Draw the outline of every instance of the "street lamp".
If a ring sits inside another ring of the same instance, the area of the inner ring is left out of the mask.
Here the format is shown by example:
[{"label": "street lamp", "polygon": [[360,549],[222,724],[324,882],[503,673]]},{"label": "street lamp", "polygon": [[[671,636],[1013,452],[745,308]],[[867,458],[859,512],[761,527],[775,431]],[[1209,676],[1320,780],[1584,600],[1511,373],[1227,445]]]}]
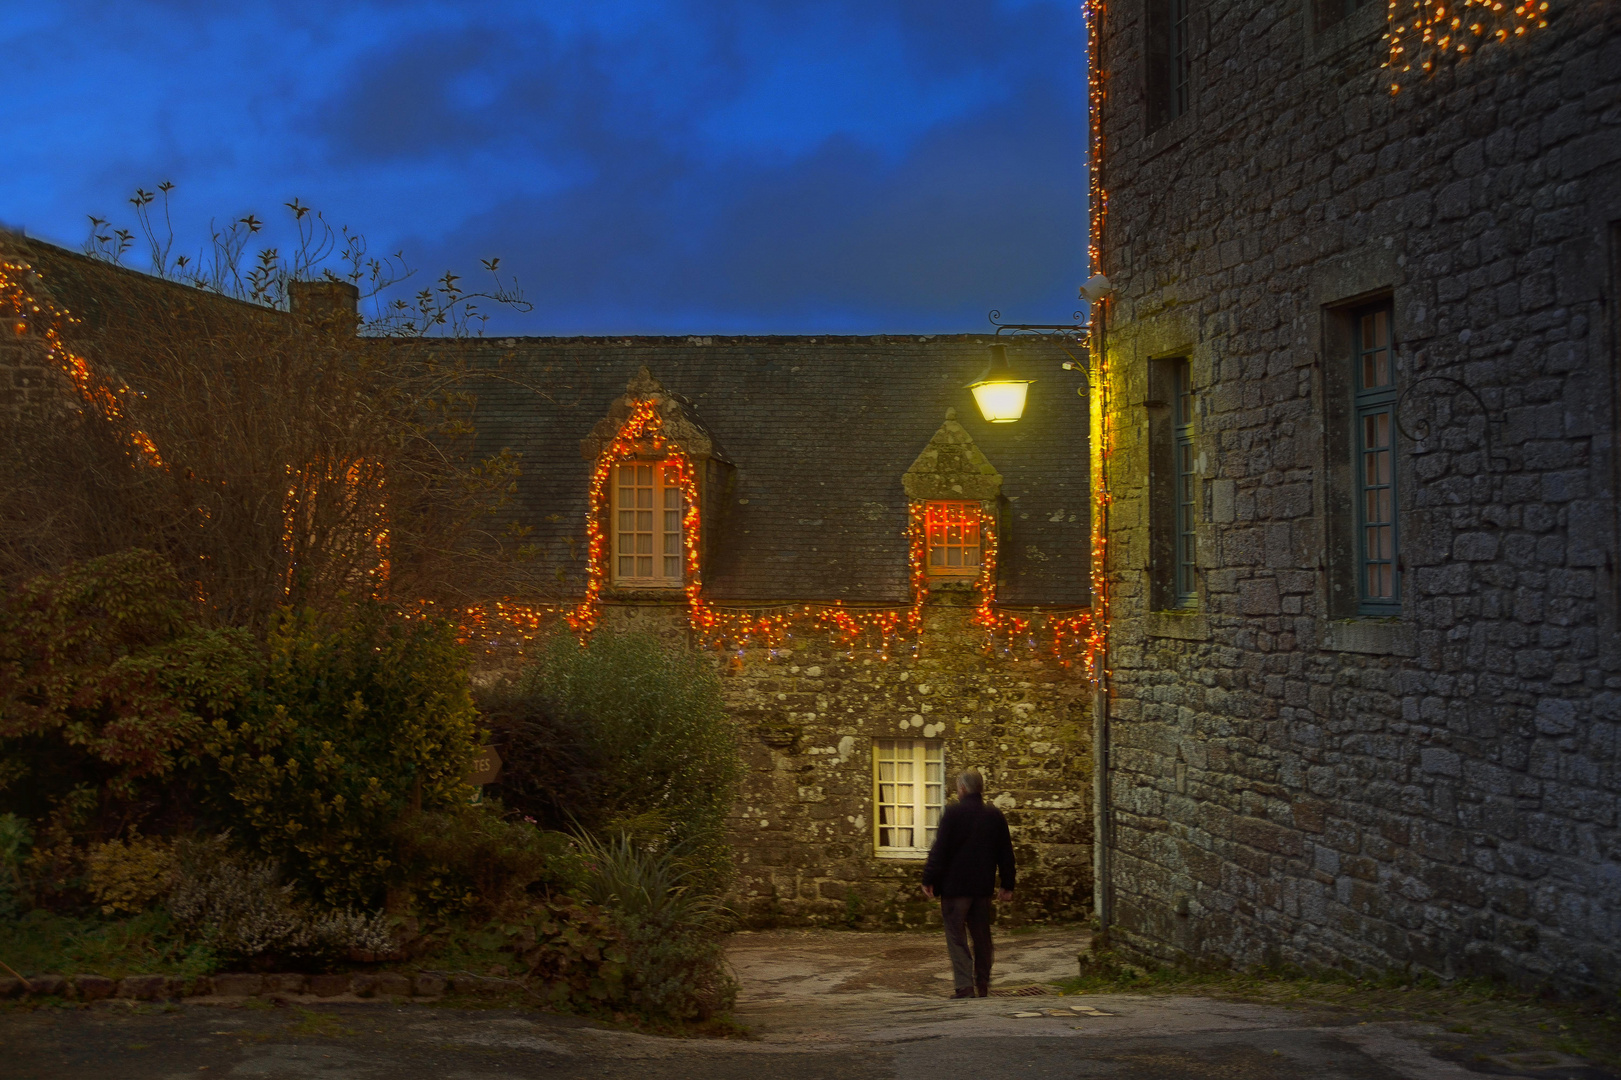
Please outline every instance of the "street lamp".
[{"label": "street lamp", "polygon": [[990,361],[986,369],[977,380],[969,385],[983,418],[989,423],[1011,423],[1021,418],[1025,405],[1028,385],[1035,380],[1019,378],[1007,361],[1005,345],[997,343],[990,346]]},{"label": "street lamp", "polygon": [[[1028,386],[1035,380],[1022,378],[1013,369],[1006,356],[1006,347],[999,341],[990,345],[990,362],[979,378],[969,385],[983,418],[989,423],[1010,423],[1020,419],[1025,406]],[[1010,335],[1031,334],[1060,339],[1071,339],[1083,348],[1088,327],[1080,323],[1080,312],[1075,313],[1075,324],[1000,324],[1000,312],[994,310],[988,314],[999,338],[1005,333]],[[1072,356],[1072,361],[1062,365],[1069,370],[1085,370],[1084,365]]]}]

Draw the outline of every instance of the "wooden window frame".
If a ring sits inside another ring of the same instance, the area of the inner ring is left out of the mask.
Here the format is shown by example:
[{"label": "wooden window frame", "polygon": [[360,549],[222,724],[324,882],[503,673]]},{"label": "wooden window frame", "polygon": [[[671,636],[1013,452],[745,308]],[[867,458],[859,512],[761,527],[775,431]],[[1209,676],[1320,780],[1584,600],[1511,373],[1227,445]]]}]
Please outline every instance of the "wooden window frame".
[{"label": "wooden window frame", "polygon": [[[944,750],[943,739],[874,739],[872,754],[873,804],[873,842],[875,855],[880,858],[925,859],[937,832],[946,797]],[[902,763],[906,765],[911,780],[900,780]],[[883,767],[886,763],[895,766],[888,779]],[[900,788],[911,788],[908,798],[902,800]],[[909,843],[901,844],[902,832]]]},{"label": "wooden window frame", "polygon": [[[1355,553],[1357,613],[1364,616],[1395,616],[1401,613],[1401,578],[1396,405],[1398,399],[1393,308],[1388,300],[1350,311],[1352,408],[1351,467],[1355,498]],[[1382,339],[1371,344],[1366,338],[1371,325],[1376,336],[1382,328]],[[1378,367],[1381,352],[1384,365],[1382,381]]]},{"label": "wooden window frame", "polygon": [[[632,460],[616,464],[610,483],[611,491],[609,517],[611,579],[614,587],[631,588],[682,589],[685,584],[685,502],[679,482],[670,483],[668,460]],[[630,488],[635,491],[649,490],[651,494],[651,506],[623,507],[624,487],[621,471],[626,469],[650,469],[651,486],[643,486],[639,474]],[[650,537],[650,552],[623,553],[622,544],[626,535]],[[650,558],[653,573],[621,572],[624,558]],[[651,513],[650,529],[642,529],[638,520],[629,531],[624,529],[621,514],[626,513]],[[676,529],[672,533],[668,528],[670,513],[675,513]],[[673,558],[675,574],[669,574]],[[675,552],[669,551],[673,536]],[[670,505],[670,495],[674,495],[674,506]]]},{"label": "wooden window frame", "polygon": [[[926,500],[924,506],[924,568],[927,577],[934,579],[975,579],[980,574],[983,563],[984,528],[981,503],[969,500]],[[973,562],[964,561],[953,567],[948,561],[937,565],[935,561],[937,549],[947,561],[953,549],[959,552],[973,551]],[[950,529],[972,529],[974,544],[950,543]],[[963,520],[952,520],[955,514],[964,514]],[[943,543],[936,545],[937,534]]]}]

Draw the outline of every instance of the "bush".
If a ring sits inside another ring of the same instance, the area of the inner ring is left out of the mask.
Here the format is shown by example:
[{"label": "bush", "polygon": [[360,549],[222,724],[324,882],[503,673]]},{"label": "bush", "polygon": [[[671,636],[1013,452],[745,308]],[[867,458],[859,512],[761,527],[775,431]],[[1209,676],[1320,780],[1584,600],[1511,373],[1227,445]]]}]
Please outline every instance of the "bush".
[{"label": "bush", "polygon": [[650,1016],[681,1022],[707,1019],[732,1005],[738,988],[727,970],[719,932],[726,912],[713,898],[698,890],[695,872],[683,864],[678,850],[654,850],[639,846],[624,833],[605,844],[583,836],[580,841],[585,867],[579,895],[609,910],[628,957],[626,988],[628,1005]]},{"label": "bush", "polygon": [[172,567],[150,551],[127,551],[38,577],[0,601],[0,803],[43,825],[53,847],[71,836],[115,832],[124,821],[185,808],[188,770],[197,763],[198,742],[212,720],[233,712],[259,682],[263,655],[246,631],[204,629]]},{"label": "bush", "polygon": [[233,715],[215,720],[204,746],[217,761],[223,782],[215,801],[229,807],[243,837],[291,874],[312,898],[331,907],[378,907],[388,887],[403,882],[395,826],[408,812],[464,805],[472,791],[463,781],[480,740],[468,687],[467,658],[451,624],[439,619],[407,619],[379,602],[358,603],[340,620],[310,612],[284,613],[270,630],[266,689]]},{"label": "bush", "polygon": [[409,814],[394,829],[404,881],[416,906],[438,913],[461,911],[484,917],[499,915],[506,908],[527,904],[535,889],[564,884],[569,840],[561,834],[537,829],[533,824],[503,820],[501,804],[489,801],[482,804]]},{"label": "bush", "polygon": [[144,911],[168,893],[173,885],[176,860],[171,846],[160,838],[143,838],[132,831],[129,841],[115,840],[91,846],[86,861],[91,893],[100,904],[102,914],[133,913]]},{"label": "bush", "polygon": [[627,1005],[625,990],[627,955],[620,933],[607,913],[595,906],[573,904],[566,900],[541,904],[523,923],[507,927],[513,948],[526,967],[528,974],[540,984],[542,997],[553,1005],[617,1008]]},{"label": "bush", "polygon": [[723,712],[718,678],[705,658],[685,650],[666,649],[651,635],[598,632],[583,647],[570,635],[554,637],[516,681],[486,690],[479,700],[504,761],[500,790],[505,801],[556,829],[577,828],[603,836],[629,830],[648,848],[681,848],[697,889],[718,894],[728,881],[731,853],[724,829],[741,771],[734,733]]},{"label": "bush", "polygon": [[383,915],[340,911],[317,912],[298,900],[292,885],[282,883],[275,862],[250,859],[232,850],[226,835],[177,843],[178,866],[168,908],[176,923],[223,960],[248,961],[264,958],[319,964],[329,963],[355,950],[371,953],[390,953],[398,947]]}]

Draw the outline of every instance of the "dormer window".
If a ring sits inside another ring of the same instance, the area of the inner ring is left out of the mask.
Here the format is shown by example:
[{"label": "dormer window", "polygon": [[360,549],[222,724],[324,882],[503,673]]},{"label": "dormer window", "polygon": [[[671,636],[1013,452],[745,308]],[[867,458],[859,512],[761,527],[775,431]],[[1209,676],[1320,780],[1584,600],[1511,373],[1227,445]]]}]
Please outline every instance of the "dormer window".
[{"label": "dormer window", "polygon": [[684,557],[683,526],[685,506],[677,469],[662,462],[634,462],[616,465],[613,489],[613,532],[615,584],[620,586],[680,588],[684,582],[683,561]]},{"label": "dormer window", "polygon": [[929,576],[972,578],[980,572],[981,548],[980,506],[979,502],[930,500],[925,503],[926,542],[927,546],[926,571]]}]

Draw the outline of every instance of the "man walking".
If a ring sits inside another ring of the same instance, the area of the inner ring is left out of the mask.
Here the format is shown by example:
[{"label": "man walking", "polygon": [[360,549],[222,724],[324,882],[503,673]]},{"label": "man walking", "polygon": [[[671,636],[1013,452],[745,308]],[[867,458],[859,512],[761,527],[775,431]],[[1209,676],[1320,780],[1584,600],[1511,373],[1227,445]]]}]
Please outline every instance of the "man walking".
[{"label": "man walking", "polygon": [[[993,893],[1004,902],[1011,901],[1015,884],[1015,863],[1008,824],[1000,810],[983,802],[983,774],[971,769],[957,778],[958,800],[944,809],[923,873],[923,892],[929,898],[939,895],[957,998],[987,997],[994,953],[990,930]],[[1002,880],[999,894],[995,888],[998,870]],[[973,953],[967,943],[972,937]]]}]

